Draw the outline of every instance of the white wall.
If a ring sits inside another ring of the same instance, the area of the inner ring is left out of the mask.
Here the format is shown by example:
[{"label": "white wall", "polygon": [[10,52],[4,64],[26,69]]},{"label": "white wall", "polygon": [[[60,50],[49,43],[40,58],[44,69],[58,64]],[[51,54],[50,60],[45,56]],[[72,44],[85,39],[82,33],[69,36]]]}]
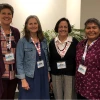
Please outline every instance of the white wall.
[{"label": "white wall", "polygon": [[[81,16],[80,15],[81,11],[80,13],[81,9],[81,0],[67,0],[66,5],[66,16],[69,20],[72,25],[75,25],[75,28],[80,28],[80,18]],[[83,0],[83,1],[84,1],[85,0]]]},{"label": "white wall", "polygon": [[94,17],[100,20],[100,0],[67,0],[66,3],[66,17],[70,20],[71,24],[75,25],[75,28],[82,28],[83,29],[84,28],[84,24],[87,19],[93,17]]},{"label": "white wall", "polygon": [[32,15],[30,14],[36,15],[38,16],[41,22],[43,30],[46,31],[44,30],[49,30],[54,29],[54,27],[57,21],[62,17],[66,17],[66,0],[0,0],[0,3],[7,3],[11,4],[14,8],[14,12],[15,11],[12,25],[16,27],[21,31],[23,28],[24,23],[27,16]]},{"label": "white wall", "polygon": [[87,19],[90,18],[94,17],[100,20],[100,0],[82,0],[81,3],[82,1],[81,6],[81,28],[84,28],[84,24]]},{"label": "white wall", "polygon": [[30,14],[36,15],[38,16],[41,22],[43,30],[49,30],[54,29],[54,27],[57,21],[62,17],[67,17],[72,25],[75,25],[75,28],[84,28],[84,23],[88,18],[93,17],[100,19],[100,13],[99,15],[100,9],[100,0],[0,0],[0,3],[7,3],[11,4],[14,8],[15,12],[14,14],[13,23],[12,25],[16,27],[21,31],[23,28],[24,23],[27,16],[32,15]]}]

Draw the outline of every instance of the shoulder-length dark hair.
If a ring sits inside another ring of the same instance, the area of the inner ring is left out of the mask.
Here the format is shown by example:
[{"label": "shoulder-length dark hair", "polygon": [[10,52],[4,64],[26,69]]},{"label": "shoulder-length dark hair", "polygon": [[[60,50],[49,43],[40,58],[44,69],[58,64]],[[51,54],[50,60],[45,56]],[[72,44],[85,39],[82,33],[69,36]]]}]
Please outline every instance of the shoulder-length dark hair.
[{"label": "shoulder-length dark hair", "polygon": [[9,4],[7,3],[3,3],[1,4],[0,5],[0,13],[1,11],[1,10],[5,9],[9,9],[11,12],[13,17],[14,12],[14,8]]},{"label": "shoulder-length dark hair", "polygon": [[41,41],[45,38],[44,37],[42,29],[41,24],[38,17],[35,15],[32,15],[28,16],[25,22],[24,29],[23,30],[23,34],[27,40],[28,42],[30,38],[30,32],[27,28],[27,26],[29,19],[34,18],[36,19],[38,24],[38,28],[37,35],[40,41]]},{"label": "shoulder-length dark hair", "polygon": [[68,23],[68,33],[70,33],[72,31],[70,23],[68,19],[63,17],[64,18],[62,18],[59,20],[58,21],[56,24],[54,29],[56,33],[57,32],[58,34],[58,30],[60,22],[65,21]]}]

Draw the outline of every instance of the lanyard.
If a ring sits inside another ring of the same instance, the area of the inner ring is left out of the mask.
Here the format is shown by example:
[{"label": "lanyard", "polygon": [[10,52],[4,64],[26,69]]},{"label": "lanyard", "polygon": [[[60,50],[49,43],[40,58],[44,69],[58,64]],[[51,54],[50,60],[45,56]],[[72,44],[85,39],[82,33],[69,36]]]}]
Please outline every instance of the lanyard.
[{"label": "lanyard", "polygon": [[82,58],[83,61],[85,61],[86,55],[88,50],[96,41],[97,40],[94,41],[88,46],[87,42],[84,50],[84,52]]},{"label": "lanyard", "polygon": [[31,36],[31,38],[32,40],[38,53],[39,57],[41,57],[41,53],[40,42],[36,45],[36,44],[33,39]]},{"label": "lanyard", "polygon": [[7,38],[4,31],[2,27],[1,28],[1,32],[3,35],[7,43],[7,49],[9,49],[10,51],[11,47],[11,30],[10,32],[10,36],[8,41],[7,42]]}]

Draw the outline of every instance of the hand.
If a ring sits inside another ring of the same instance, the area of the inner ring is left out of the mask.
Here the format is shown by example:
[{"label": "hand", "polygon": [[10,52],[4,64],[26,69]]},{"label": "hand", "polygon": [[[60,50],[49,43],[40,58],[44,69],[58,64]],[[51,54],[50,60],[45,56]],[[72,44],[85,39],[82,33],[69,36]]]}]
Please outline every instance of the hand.
[{"label": "hand", "polygon": [[24,90],[29,90],[30,88],[28,82],[27,83],[26,79],[23,79],[21,80],[22,84],[22,88],[26,89]]},{"label": "hand", "polygon": [[53,86],[51,81],[49,85],[50,85],[50,90],[53,91]]}]

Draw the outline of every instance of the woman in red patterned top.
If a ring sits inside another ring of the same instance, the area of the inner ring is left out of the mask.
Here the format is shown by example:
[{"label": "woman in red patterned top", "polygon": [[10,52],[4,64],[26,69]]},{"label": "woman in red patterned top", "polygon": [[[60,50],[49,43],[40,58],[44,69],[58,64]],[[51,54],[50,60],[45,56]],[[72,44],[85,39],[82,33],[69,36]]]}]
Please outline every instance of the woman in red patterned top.
[{"label": "woman in red patterned top", "polygon": [[20,35],[18,29],[15,28],[11,26],[10,25],[12,21],[14,10],[12,6],[8,4],[2,3],[4,4],[0,4],[0,23],[1,21],[0,25],[1,23],[0,28],[0,99],[14,99],[15,89],[16,91],[17,79],[15,77],[16,68],[15,64],[16,66],[15,61],[15,51],[16,45],[19,39]]},{"label": "woman in red patterned top", "polygon": [[77,65],[76,72],[76,86],[77,94],[77,98],[81,100],[82,99],[88,99],[95,100],[96,99],[100,100],[100,23],[97,19],[93,18],[88,19],[85,23],[85,32],[87,39],[84,40],[79,43],[77,47],[76,58]]}]

